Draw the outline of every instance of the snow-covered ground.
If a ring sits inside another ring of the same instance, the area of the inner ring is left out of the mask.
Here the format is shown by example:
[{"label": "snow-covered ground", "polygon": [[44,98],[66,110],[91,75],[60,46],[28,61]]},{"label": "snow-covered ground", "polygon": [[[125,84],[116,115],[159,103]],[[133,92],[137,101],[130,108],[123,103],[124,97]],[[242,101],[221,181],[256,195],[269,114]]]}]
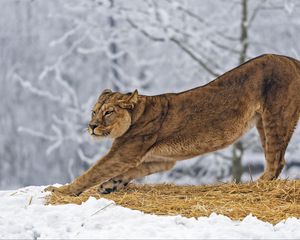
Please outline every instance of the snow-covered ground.
[{"label": "snow-covered ground", "polygon": [[159,238],[186,238],[190,239],[197,238],[212,238],[216,239],[223,238],[248,238],[257,239],[261,238],[300,239],[300,220],[291,218],[281,222],[274,226],[268,223],[259,220],[251,216],[246,217],[243,221],[233,221],[224,216],[213,214],[209,217],[202,217],[198,219],[181,217],[182,216],[160,216],[145,214],[141,212],[117,206],[111,201],[103,199],[99,200],[92,198],[80,206],[72,204],[56,206],[47,205],[46,207],[43,203],[46,193],[41,192],[44,187],[28,187],[13,191],[0,191],[0,239],[26,239],[53,238],[65,239],[70,238],[93,239],[124,238],[129,239],[136,238],[140,239]]}]

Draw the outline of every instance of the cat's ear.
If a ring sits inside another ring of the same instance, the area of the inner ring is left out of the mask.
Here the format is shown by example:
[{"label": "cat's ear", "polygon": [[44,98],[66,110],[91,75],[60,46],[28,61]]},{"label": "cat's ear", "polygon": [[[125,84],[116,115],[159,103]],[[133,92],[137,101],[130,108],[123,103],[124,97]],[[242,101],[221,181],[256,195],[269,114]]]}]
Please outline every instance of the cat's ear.
[{"label": "cat's ear", "polygon": [[121,108],[132,109],[134,108],[138,101],[138,92],[136,89],[127,99],[123,100],[122,99],[119,103],[119,105]]},{"label": "cat's ear", "polygon": [[100,94],[102,95],[110,93],[112,93],[112,90],[110,89],[107,89],[103,90],[104,91]]}]

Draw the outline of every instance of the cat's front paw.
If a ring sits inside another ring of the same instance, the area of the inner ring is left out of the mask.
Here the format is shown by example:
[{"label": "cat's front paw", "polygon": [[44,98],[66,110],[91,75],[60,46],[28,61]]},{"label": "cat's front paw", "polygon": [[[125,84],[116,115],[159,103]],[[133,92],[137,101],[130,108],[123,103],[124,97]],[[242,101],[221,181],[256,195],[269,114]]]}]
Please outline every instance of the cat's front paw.
[{"label": "cat's front paw", "polygon": [[99,186],[99,192],[102,194],[109,194],[109,193],[117,191],[127,186],[129,182],[121,179],[112,179],[104,183]]}]

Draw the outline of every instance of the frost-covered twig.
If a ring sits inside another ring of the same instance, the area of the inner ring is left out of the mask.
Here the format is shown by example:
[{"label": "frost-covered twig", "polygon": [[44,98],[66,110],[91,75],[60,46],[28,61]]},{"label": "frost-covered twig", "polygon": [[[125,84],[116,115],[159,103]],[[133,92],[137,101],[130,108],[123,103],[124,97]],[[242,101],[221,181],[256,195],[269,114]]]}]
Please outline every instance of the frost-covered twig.
[{"label": "frost-covered twig", "polygon": [[29,135],[37,137],[43,139],[50,141],[55,141],[56,137],[54,136],[48,135],[43,132],[34,130],[26,127],[20,126],[18,128],[19,133],[20,132],[21,132],[29,134]]},{"label": "frost-covered twig", "polygon": [[55,47],[57,45],[64,43],[67,39],[75,34],[81,29],[82,25],[83,24],[77,23],[75,27],[70,29],[69,31],[65,32],[62,36],[57,39],[51,41],[49,44],[50,47]]},{"label": "frost-covered twig", "polygon": [[52,92],[40,89],[34,86],[31,82],[27,81],[21,77],[18,73],[14,73],[11,77],[19,83],[20,83],[23,88],[36,95],[47,98],[48,99],[51,101],[57,102],[61,102],[62,100],[63,99],[59,96],[53,94]]}]

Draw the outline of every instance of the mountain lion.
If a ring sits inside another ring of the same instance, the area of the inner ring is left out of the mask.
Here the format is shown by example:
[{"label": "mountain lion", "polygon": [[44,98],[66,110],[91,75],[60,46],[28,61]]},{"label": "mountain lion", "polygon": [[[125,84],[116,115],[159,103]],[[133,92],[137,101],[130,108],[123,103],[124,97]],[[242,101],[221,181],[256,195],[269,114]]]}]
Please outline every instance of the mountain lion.
[{"label": "mountain lion", "polygon": [[105,89],[98,99],[93,109],[88,129],[89,133],[97,138],[108,137],[113,139],[112,147],[108,153],[83,174],[69,184],[57,188],[50,185],[46,190],[57,191],[66,194],[79,194],[88,188],[98,184],[100,193],[109,193],[125,186],[132,180],[154,173],[171,169],[177,161],[190,158],[221,149],[233,143],[254,126],[257,128],[265,155],[266,163],[266,168],[260,179],[269,180],[277,178],[285,164],[284,155],[287,147],[300,115],[300,62],[289,57],[268,54],[257,57],[222,75],[208,84],[186,91],[178,93],[168,93],[155,96],[139,95],[136,89],[133,93],[124,94]]}]

